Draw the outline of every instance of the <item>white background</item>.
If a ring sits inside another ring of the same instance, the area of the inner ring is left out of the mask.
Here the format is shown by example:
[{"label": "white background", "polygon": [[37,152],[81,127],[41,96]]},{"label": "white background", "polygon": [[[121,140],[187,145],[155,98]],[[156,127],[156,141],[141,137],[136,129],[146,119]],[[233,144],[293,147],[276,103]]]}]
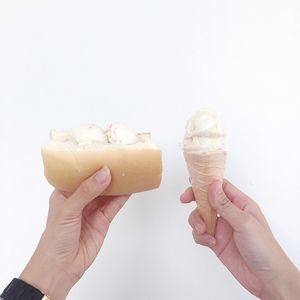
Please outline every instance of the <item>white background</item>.
[{"label": "white background", "polygon": [[133,196],[114,222],[99,256],[94,264],[69,295],[68,299],[105,299],[109,300],[170,299],[254,299],[236,281],[210,250],[194,244],[187,218],[194,205],[185,206],[179,203],[178,197],[188,184],[186,167],[179,146],[187,119],[197,108],[208,107],[217,110],[223,118],[228,134],[230,150],[225,176],[260,203],[276,236],[292,260],[300,266],[299,226],[299,180],[300,36],[300,1],[259,0],[249,1],[160,0],[64,1],[2,0],[0,4],[0,155],[0,234],[0,289],[4,288],[14,276],[18,276],[31,255],[44,227],[51,188],[44,179],[39,146],[48,139],[48,133],[51,128],[68,128],[86,123],[96,123],[103,126],[116,121],[125,123],[141,131],[151,130],[155,141],[163,148],[164,174],[161,189]]}]

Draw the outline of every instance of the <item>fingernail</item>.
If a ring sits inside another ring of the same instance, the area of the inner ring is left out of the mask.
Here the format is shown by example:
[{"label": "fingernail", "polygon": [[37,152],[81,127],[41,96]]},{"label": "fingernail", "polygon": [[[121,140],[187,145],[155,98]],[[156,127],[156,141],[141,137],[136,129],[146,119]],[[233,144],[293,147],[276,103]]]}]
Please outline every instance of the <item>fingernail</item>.
[{"label": "fingernail", "polygon": [[203,233],[204,229],[203,225],[199,223],[196,223],[195,226],[196,231],[199,233]]},{"label": "fingernail", "polygon": [[107,181],[108,175],[108,169],[107,167],[103,167],[100,171],[98,171],[96,175],[96,179],[99,184],[103,184]]}]

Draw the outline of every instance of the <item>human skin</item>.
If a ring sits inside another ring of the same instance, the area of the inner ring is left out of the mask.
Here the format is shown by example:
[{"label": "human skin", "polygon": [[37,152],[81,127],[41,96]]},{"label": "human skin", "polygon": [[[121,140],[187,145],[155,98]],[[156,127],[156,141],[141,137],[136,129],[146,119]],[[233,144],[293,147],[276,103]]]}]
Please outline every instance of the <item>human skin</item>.
[{"label": "human skin", "polygon": [[101,196],[111,181],[111,176],[108,168],[104,167],[82,183],[76,191],[72,194],[63,193],[57,190],[52,193],[49,203],[49,209],[46,227],[42,235],[38,245],[31,259],[21,274],[19,278],[37,288],[45,294],[49,295],[54,300],[60,300],[65,299],[70,290],[83,275],[95,259],[103,243],[111,222],[120,209],[121,209],[130,196]]},{"label": "human skin", "polygon": [[[192,232],[194,240],[198,244],[209,247],[232,274],[249,292],[263,300],[293,300],[299,299],[300,291],[300,274],[298,270],[288,258],[274,237],[265,217],[257,204],[251,199],[226,180],[223,183],[220,181],[215,181],[210,185],[208,196],[210,204],[220,216],[218,219],[215,236],[209,235],[206,231],[205,225],[197,209],[192,212],[189,217],[189,222],[193,230]],[[181,202],[186,203],[194,201],[194,195],[191,187],[189,188],[180,196]]]}]

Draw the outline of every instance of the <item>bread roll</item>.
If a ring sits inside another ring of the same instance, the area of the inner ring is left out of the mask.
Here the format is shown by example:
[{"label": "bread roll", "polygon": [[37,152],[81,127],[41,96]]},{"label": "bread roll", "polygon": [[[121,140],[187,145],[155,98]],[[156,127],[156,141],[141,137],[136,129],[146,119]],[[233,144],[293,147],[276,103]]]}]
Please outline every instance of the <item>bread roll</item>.
[{"label": "bread roll", "polygon": [[111,183],[103,195],[122,195],[135,193],[153,189],[159,187],[161,182],[162,168],[162,158],[161,150],[151,142],[151,138],[149,133],[139,134],[125,126],[120,124],[113,124],[106,131],[95,125],[87,125],[74,130],[62,131],[53,130],[51,133],[51,141],[42,147],[42,155],[44,166],[44,173],[49,183],[59,190],[69,192],[74,192],[81,182],[93,174],[102,167],[106,166],[110,169],[112,178]]}]

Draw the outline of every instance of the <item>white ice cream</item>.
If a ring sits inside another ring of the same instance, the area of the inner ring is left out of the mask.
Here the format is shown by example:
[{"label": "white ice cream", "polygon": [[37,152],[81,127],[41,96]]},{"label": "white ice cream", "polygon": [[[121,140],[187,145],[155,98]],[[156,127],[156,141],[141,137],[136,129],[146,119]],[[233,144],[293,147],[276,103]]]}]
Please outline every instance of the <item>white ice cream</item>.
[{"label": "white ice cream", "polygon": [[66,146],[71,148],[79,146],[81,148],[88,149],[92,149],[96,148],[100,146],[110,147],[119,146],[121,147],[125,145],[128,146],[144,147],[145,146],[150,147],[155,145],[151,141],[151,137],[150,133],[137,133],[133,130],[126,126],[122,124],[117,123],[110,125],[108,129],[104,130],[100,127],[96,125],[86,125],[70,130],[51,130],[50,136],[52,143],[58,144],[62,144],[62,146]]},{"label": "white ice cream", "polygon": [[75,142],[75,140],[71,132],[70,131],[52,130],[51,129],[50,135],[50,139],[54,141],[63,142],[65,142],[70,141]]},{"label": "white ice cream", "polygon": [[186,126],[186,130],[183,145],[183,149],[189,149],[196,150],[200,152],[226,151],[227,149],[225,132],[221,121],[217,113],[211,111],[205,110],[199,111],[189,119]]},{"label": "white ice cream", "polygon": [[140,140],[137,133],[133,130],[126,126],[122,124],[117,123],[115,124],[110,125],[106,133],[109,143],[116,144],[124,144],[128,145],[138,143]]},{"label": "white ice cream", "polygon": [[104,144],[108,142],[107,137],[104,130],[99,127],[95,125],[84,125],[80,127],[72,130],[52,130],[50,133],[50,137],[52,141],[59,142],[68,142],[80,145],[86,145],[96,143],[102,143]]},{"label": "white ice cream", "polygon": [[108,142],[108,140],[105,132],[103,129],[96,125],[84,125],[74,130],[73,131],[73,135],[76,141],[79,145],[84,145],[96,143],[102,143],[104,144]]}]

